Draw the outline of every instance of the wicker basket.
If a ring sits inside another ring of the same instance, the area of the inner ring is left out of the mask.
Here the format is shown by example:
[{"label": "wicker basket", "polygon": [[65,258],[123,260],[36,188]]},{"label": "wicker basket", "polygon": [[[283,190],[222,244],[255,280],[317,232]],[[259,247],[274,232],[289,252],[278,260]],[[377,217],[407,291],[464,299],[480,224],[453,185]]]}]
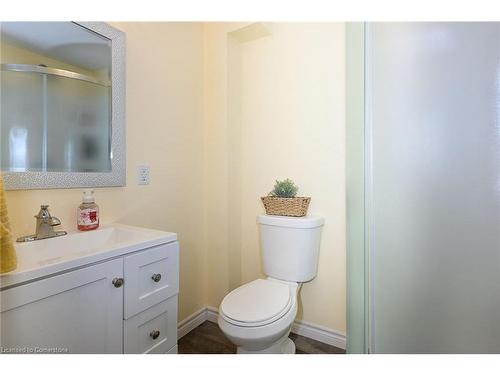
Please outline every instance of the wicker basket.
[{"label": "wicker basket", "polygon": [[266,196],[261,198],[265,208],[266,214],[271,215],[301,217],[306,215],[311,198],[307,197],[281,198],[281,197]]}]

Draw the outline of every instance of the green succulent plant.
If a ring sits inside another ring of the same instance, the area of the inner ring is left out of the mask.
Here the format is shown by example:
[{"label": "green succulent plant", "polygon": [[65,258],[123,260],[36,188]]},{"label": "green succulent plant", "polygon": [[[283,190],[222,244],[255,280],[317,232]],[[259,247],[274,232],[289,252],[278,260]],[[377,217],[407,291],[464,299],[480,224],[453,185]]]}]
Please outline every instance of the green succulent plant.
[{"label": "green succulent plant", "polygon": [[269,195],[271,196],[285,198],[291,198],[295,197],[298,191],[298,187],[296,186],[294,182],[289,179],[286,179],[282,181],[276,180],[273,190],[271,191]]}]

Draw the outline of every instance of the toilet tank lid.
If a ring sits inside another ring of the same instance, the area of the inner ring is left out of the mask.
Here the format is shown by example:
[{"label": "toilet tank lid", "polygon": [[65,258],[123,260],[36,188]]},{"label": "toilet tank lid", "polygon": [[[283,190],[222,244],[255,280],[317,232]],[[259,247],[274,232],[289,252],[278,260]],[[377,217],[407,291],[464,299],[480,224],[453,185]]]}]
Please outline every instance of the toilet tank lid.
[{"label": "toilet tank lid", "polygon": [[290,217],[288,216],[264,215],[258,215],[257,221],[259,224],[277,226],[281,227],[302,228],[314,228],[322,226],[324,223],[324,218],[319,216]]}]

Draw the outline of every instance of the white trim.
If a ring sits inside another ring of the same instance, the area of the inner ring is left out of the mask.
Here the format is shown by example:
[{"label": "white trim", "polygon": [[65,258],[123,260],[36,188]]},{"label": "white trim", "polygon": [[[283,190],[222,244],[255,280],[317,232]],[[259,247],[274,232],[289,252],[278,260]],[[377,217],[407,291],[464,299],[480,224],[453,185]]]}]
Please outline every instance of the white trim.
[{"label": "white trim", "polygon": [[207,308],[202,308],[189,316],[180,322],[178,323],[178,327],[177,338],[178,340],[187,334],[207,320]]},{"label": "white trim", "polygon": [[209,306],[206,308],[207,312],[207,320],[212,322],[217,323],[218,313],[218,309],[214,307],[210,306]]},{"label": "white trim", "polygon": [[[295,321],[291,329],[293,333],[330,345],[343,349],[346,349],[346,336],[344,332],[333,330],[329,328],[308,322],[300,321]],[[184,336],[207,320],[211,322],[217,323],[218,309],[210,306],[199,310],[186,318],[178,324],[178,339]]]},{"label": "white trim", "polygon": [[345,332],[337,331],[326,327],[311,323],[302,321],[295,321],[292,327],[292,332],[299,335],[330,345],[343,349],[347,348],[346,347],[346,336]]}]

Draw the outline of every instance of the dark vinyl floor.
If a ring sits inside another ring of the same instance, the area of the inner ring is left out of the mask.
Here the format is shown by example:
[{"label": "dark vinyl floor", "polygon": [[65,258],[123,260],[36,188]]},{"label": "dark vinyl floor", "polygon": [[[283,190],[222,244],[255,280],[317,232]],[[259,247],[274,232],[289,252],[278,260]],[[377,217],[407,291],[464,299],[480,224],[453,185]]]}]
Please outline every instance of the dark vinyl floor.
[{"label": "dark vinyl floor", "polygon": [[[232,354],[236,353],[236,348],[224,335],[216,323],[205,321],[205,322],[180,339],[178,343],[178,354]],[[332,346],[301,336],[291,333],[290,337],[294,342],[296,346],[296,354],[345,354],[345,350]]]}]

